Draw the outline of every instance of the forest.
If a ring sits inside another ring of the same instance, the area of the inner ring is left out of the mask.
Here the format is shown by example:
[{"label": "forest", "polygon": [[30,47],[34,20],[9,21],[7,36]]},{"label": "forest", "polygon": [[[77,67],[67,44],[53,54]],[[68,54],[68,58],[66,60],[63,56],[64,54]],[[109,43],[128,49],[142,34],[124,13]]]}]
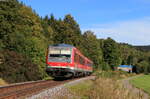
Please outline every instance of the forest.
[{"label": "forest", "polygon": [[78,48],[83,54],[94,62],[94,70],[103,70],[107,71],[116,69],[116,67],[122,64],[129,65],[134,65],[136,68],[136,73],[143,73],[147,74],[150,73],[150,50],[145,51],[137,49],[133,46],[129,44],[123,43],[119,43],[114,40],[110,37],[106,39],[97,38],[94,32],[89,30],[82,32],[79,25],[71,14],[66,15],[62,18],[56,19],[54,15],[52,14],[47,15],[44,17],[39,16],[31,7],[29,7],[22,3],[16,0],[8,0],[4,1],[0,1],[0,78],[1,78],[11,83],[43,79],[49,76],[45,72],[46,65],[45,60],[48,45],[55,44],[63,43],[70,44]]}]

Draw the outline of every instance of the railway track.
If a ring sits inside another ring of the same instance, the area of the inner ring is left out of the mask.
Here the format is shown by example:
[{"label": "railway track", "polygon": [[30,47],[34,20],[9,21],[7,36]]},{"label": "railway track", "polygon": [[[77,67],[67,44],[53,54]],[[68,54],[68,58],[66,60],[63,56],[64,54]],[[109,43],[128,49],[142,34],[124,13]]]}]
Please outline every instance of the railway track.
[{"label": "railway track", "polygon": [[43,81],[45,80],[38,81],[34,81],[28,82],[18,83],[5,86],[0,87],[0,99],[15,99],[23,97],[34,94],[41,91],[41,90],[49,88],[65,83],[70,81],[73,80],[72,78],[71,80],[57,81],[51,80]]},{"label": "railway track", "polygon": [[74,78],[76,79],[71,79],[59,81],[49,80],[45,81],[45,80],[38,81],[34,81],[19,83],[9,85],[0,87],[0,99],[13,99],[24,98],[31,95],[38,93],[44,89],[52,88],[58,85],[60,85],[74,80],[81,79],[79,78]]}]

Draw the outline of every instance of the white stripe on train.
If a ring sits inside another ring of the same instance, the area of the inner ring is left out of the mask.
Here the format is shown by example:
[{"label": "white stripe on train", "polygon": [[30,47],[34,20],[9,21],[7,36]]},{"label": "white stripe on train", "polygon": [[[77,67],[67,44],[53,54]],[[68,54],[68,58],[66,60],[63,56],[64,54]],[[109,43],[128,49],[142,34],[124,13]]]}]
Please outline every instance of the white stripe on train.
[{"label": "white stripe on train", "polygon": [[92,70],[86,70],[79,68],[71,67],[67,66],[69,67],[65,66],[67,67],[59,66],[48,66],[46,67],[53,68],[68,68],[74,70],[85,71],[92,72]]}]

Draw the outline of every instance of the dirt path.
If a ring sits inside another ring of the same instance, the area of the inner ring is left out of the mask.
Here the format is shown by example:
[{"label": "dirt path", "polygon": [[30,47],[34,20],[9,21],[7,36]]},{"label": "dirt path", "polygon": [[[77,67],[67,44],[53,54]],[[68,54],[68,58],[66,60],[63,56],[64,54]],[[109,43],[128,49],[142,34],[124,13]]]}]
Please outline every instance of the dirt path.
[{"label": "dirt path", "polygon": [[129,81],[130,80],[137,77],[142,76],[140,75],[132,77],[122,80],[123,86],[131,91],[131,93],[133,93],[135,95],[140,95],[141,98],[139,99],[150,99],[149,95],[140,89],[137,88],[132,85]]}]

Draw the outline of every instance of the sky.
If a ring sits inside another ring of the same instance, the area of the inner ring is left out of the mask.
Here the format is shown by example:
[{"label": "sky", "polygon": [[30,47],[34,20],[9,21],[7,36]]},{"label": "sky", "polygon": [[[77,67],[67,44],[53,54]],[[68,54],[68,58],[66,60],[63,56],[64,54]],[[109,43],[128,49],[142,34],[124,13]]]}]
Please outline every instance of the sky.
[{"label": "sky", "polygon": [[80,27],[82,31],[83,32],[87,30],[92,30],[97,37],[98,38],[105,38],[110,37],[117,41],[117,42],[121,42],[128,43],[134,45],[150,45],[150,0],[19,0],[26,4],[26,5],[31,7],[34,10],[41,16],[43,17],[47,15],[53,14],[56,18],[63,18],[67,14],[71,14],[80,26]]}]

